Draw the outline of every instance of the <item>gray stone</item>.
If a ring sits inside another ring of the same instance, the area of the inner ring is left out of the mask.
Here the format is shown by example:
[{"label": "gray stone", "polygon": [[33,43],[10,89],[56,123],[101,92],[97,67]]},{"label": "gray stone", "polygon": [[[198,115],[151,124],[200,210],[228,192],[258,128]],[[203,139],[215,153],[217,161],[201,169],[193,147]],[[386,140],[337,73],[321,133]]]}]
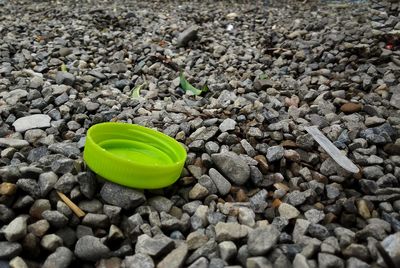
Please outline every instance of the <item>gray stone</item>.
[{"label": "gray stone", "polygon": [[178,268],[182,267],[188,253],[188,246],[184,243],[182,243],[182,244],[172,251],[158,263],[157,268]]},{"label": "gray stone", "polygon": [[27,159],[30,163],[36,162],[41,158],[49,154],[47,147],[43,146],[39,146],[41,147],[34,148],[31,150],[30,151],[28,156]]},{"label": "gray stone", "polygon": [[60,95],[56,98],[55,99],[54,101],[55,105],[60,106],[63,104],[67,103],[69,99],[69,98],[68,94],[64,92],[64,93]]},{"label": "gray stone", "polygon": [[22,148],[29,145],[29,144],[30,143],[25,140],[16,139],[10,138],[0,138],[0,147],[12,147],[18,149]]},{"label": "gray stone", "polygon": [[257,153],[255,149],[253,147],[247,140],[243,139],[240,141],[241,145],[246,152],[248,156],[253,157],[257,155]]},{"label": "gray stone", "polygon": [[17,241],[21,239],[26,235],[27,231],[27,217],[25,216],[19,216],[9,223],[3,232],[5,237],[9,242],[13,242]]},{"label": "gray stone", "polygon": [[280,216],[288,219],[292,219],[297,218],[300,214],[300,213],[295,207],[291,205],[286,203],[282,203],[279,207],[278,209],[279,213]]},{"label": "gray stone", "polygon": [[237,223],[231,222],[226,223],[222,222],[220,222],[215,226],[215,230],[216,236],[217,241],[228,241],[241,239],[247,237],[248,233],[248,227],[245,226]]},{"label": "gray stone", "polygon": [[259,256],[261,257],[251,257],[246,260],[246,268],[271,268],[273,267],[271,263],[267,258],[263,257]]},{"label": "gray stone", "polygon": [[186,46],[189,42],[194,40],[197,38],[198,28],[197,26],[192,26],[181,32],[177,38],[177,46],[180,47]]},{"label": "gray stone", "polygon": [[95,228],[101,228],[105,229],[109,227],[110,224],[107,215],[101,214],[87,213],[83,219],[82,222],[82,224]]},{"label": "gray stone", "polygon": [[328,229],[324,226],[319,224],[313,223],[311,223],[308,227],[307,232],[310,236],[322,240],[326,239],[330,234]]},{"label": "gray stone", "polygon": [[55,153],[59,153],[64,155],[67,157],[72,158],[76,158],[80,155],[80,151],[76,143],[67,143],[63,142],[65,143],[56,143],[49,145],[48,149],[53,152]]},{"label": "gray stone", "polygon": [[135,252],[137,253],[141,253],[156,257],[157,258],[163,255],[168,252],[175,247],[174,246],[173,240],[165,236],[156,236],[152,238],[145,234],[144,234],[140,236],[139,235],[135,248]]},{"label": "gray stone", "polygon": [[250,232],[248,238],[247,244],[249,253],[254,256],[263,255],[269,251],[277,244],[280,232],[274,225],[269,225],[265,227],[259,227]]},{"label": "gray stone", "polygon": [[392,259],[394,263],[399,263],[400,259],[400,232],[397,232],[397,233],[387,236],[381,243],[382,246]]},{"label": "gray stone", "polygon": [[47,115],[41,114],[34,114],[36,115],[31,115],[23,117],[17,119],[13,124],[14,127],[16,132],[23,132],[30,129],[39,128],[46,128],[50,127],[50,122],[51,118]]},{"label": "gray stone", "polygon": [[68,222],[68,218],[64,215],[61,213],[57,211],[56,211],[47,210],[42,213],[42,217],[47,220],[50,224],[50,225],[55,227],[58,228],[64,227]]},{"label": "gray stone", "polygon": [[323,268],[344,268],[345,266],[344,261],[338,257],[337,256],[325,253],[319,253],[318,256],[318,267]]},{"label": "gray stone", "polygon": [[250,177],[250,169],[247,163],[239,156],[232,152],[228,152],[224,153],[215,154],[211,155],[213,163],[217,166],[217,169],[235,184],[240,185],[245,184]]},{"label": "gray stone", "polygon": [[400,87],[396,87],[390,100],[390,105],[391,105],[396,108],[399,109],[400,109]]},{"label": "gray stone", "polygon": [[188,145],[188,147],[189,149],[194,152],[199,152],[203,151],[205,144],[204,140],[196,140],[192,142]]},{"label": "gray stone", "polygon": [[3,241],[0,241],[0,259],[10,259],[18,255],[22,252],[22,247],[19,243]]},{"label": "gray stone", "polygon": [[297,253],[293,261],[293,268],[308,268],[310,267],[307,261],[307,258],[303,255],[299,253]]},{"label": "gray stone", "polygon": [[238,219],[240,223],[246,225],[250,227],[254,227],[255,225],[255,215],[254,211],[250,208],[244,207],[240,207],[239,210]]},{"label": "gray stone", "polygon": [[127,67],[125,63],[121,62],[117,63],[115,63],[110,66],[112,73],[125,73],[127,71]]},{"label": "gray stone", "polygon": [[383,176],[384,174],[382,168],[378,166],[368,166],[363,168],[363,175],[364,175],[366,179],[373,180],[375,180]]},{"label": "gray stone", "polygon": [[355,257],[364,261],[368,261],[370,257],[370,254],[367,247],[363,245],[354,243],[352,243],[343,250],[342,249],[342,254],[346,257]]},{"label": "gray stone", "polygon": [[230,118],[228,118],[224,120],[219,126],[219,128],[221,132],[225,132],[229,131],[234,130],[236,125],[236,121]]},{"label": "gray stone", "polygon": [[211,154],[218,153],[219,149],[219,145],[216,143],[212,141],[210,141],[205,144],[205,149],[207,153],[211,155]]},{"label": "gray stone", "polygon": [[125,257],[124,261],[123,259],[122,266],[120,267],[129,268],[153,268],[155,267],[154,262],[151,257],[145,254],[141,253],[137,253],[137,254],[130,256]]},{"label": "gray stone", "polygon": [[222,259],[228,262],[231,259],[235,256],[237,252],[237,248],[234,242],[230,241],[224,241],[218,244],[218,246],[219,252]]},{"label": "gray stone", "polygon": [[76,79],[74,75],[70,73],[62,71],[60,71],[56,73],[56,75],[55,80],[57,84],[63,84],[71,86],[74,84]]},{"label": "gray stone", "polygon": [[153,197],[147,200],[148,204],[156,210],[156,211],[161,212],[161,211],[168,212],[170,211],[173,205],[173,202],[169,199],[165,197],[161,196],[155,196],[157,197]]},{"label": "gray stone", "polygon": [[211,168],[209,171],[209,175],[211,179],[217,188],[219,193],[223,196],[229,193],[231,188],[231,185],[229,181],[225,179],[225,177],[216,170],[217,169]]},{"label": "gray stone", "polygon": [[[67,158],[62,158],[63,156],[59,155],[62,157],[56,159],[52,162],[50,163],[52,171],[58,174],[64,174],[74,172],[76,168],[75,164],[76,165],[74,160]],[[41,157],[41,159],[39,161],[43,159]]]},{"label": "gray stone", "polygon": [[29,86],[30,88],[37,89],[41,88],[43,86],[44,82],[43,78],[38,76],[33,76],[35,77],[31,78]]},{"label": "gray stone", "polygon": [[[10,267],[15,268],[28,268],[28,265],[26,263],[21,257],[17,256],[18,257],[14,257],[9,263]],[[1,268],[1,263],[0,266]]]},{"label": "gray stone", "polygon": [[313,223],[317,223],[324,219],[325,215],[323,211],[315,209],[310,209],[304,213],[304,215],[308,221],[309,221]]},{"label": "gray stone", "polygon": [[63,48],[60,48],[59,52],[60,56],[65,57],[73,53],[73,50],[71,48],[65,47],[61,47]]},{"label": "gray stone", "polygon": [[284,155],[284,148],[281,146],[272,146],[267,149],[267,153],[266,156],[268,161],[271,162],[277,161],[281,159]]},{"label": "gray stone", "polygon": [[48,256],[43,264],[42,268],[68,268],[70,265],[74,257],[72,251],[66,247],[61,247],[57,248],[55,252],[54,252]]},{"label": "gray stone", "polygon": [[204,126],[199,128],[190,135],[189,138],[192,140],[202,140],[207,141],[214,137],[217,132],[218,132],[219,128],[216,126],[206,127]]},{"label": "gray stone", "polygon": [[199,258],[203,256],[209,259],[214,258],[212,257],[217,257],[217,244],[214,240],[210,239],[208,242],[201,247],[195,250],[188,258],[186,262],[187,263],[192,263]]},{"label": "gray stone", "polygon": [[46,220],[43,219],[29,225],[27,231],[28,229],[28,232],[32,233],[36,236],[38,237],[42,237],[48,230],[50,227],[50,225],[47,220]]},{"label": "gray stone", "polygon": [[190,268],[208,268],[209,266],[209,262],[206,257],[201,257],[198,259],[189,266],[187,267]]},{"label": "gray stone", "polygon": [[54,251],[59,247],[63,245],[63,241],[62,238],[54,234],[50,234],[43,236],[41,242],[41,246],[45,249],[49,251]]},{"label": "gray stone", "polygon": [[112,183],[106,182],[101,189],[100,194],[103,200],[109,204],[121,207],[123,209],[130,210],[139,206],[144,203],[146,199],[143,192],[122,186]]},{"label": "gray stone", "polygon": [[287,198],[286,202],[294,206],[298,206],[302,204],[306,201],[307,196],[306,196],[305,192],[301,192],[297,190],[294,191],[287,194]]},{"label": "gray stone", "polygon": [[77,179],[76,176],[75,176],[70,173],[66,173],[58,179],[58,180],[54,186],[55,189],[66,194],[68,194],[73,188],[76,184],[77,183]]},{"label": "gray stone", "polygon": [[34,179],[27,179],[21,178],[23,179],[19,179],[16,184],[17,184],[18,188],[19,188],[26,192],[33,197],[36,198],[40,196],[40,190],[36,180]]},{"label": "gray stone", "polygon": [[102,258],[106,258],[109,256],[110,252],[109,248],[102,243],[100,239],[92,236],[84,236],[78,240],[76,244],[74,252],[77,257],[83,260],[90,261],[96,261],[101,259]]},{"label": "gray stone", "polygon": [[205,234],[205,233],[204,229],[197,229],[197,230],[187,235],[186,241],[189,250],[193,250],[198,248],[204,245],[209,239]]},{"label": "gray stone", "polygon": [[362,261],[354,257],[350,257],[346,262],[346,267],[349,268],[367,268],[372,267],[367,263]]},{"label": "gray stone", "polygon": [[87,198],[90,199],[92,199],[96,192],[97,186],[96,178],[94,173],[92,172],[82,172],[78,174],[77,179],[77,180],[79,184],[81,193]]},{"label": "gray stone", "polygon": [[41,196],[46,196],[54,187],[58,179],[58,177],[55,173],[50,171],[51,172],[48,172],[40,174],[38,182],[38,185],[40,190]]},{"label": "gray stone", "polygon": [[39,219],[42,219],[42,213],[47,210],[51,210],[51,205],[48,199],[37,199],[30,208],[29,213],[32,217]]}]

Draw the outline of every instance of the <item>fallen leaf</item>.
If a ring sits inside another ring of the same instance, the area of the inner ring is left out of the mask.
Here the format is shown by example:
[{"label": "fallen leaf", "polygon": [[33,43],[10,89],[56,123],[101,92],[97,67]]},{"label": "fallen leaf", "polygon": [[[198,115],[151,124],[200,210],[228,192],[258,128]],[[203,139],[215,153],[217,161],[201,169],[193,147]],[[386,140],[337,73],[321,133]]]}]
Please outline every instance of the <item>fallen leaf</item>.
[{"label": "fallen leaf", "polygon": [[198,89],[191,85],[185,78],[182,71],[181,73],[180,71],[180,84],[182,88],[185,92],[190,92],[197,96],[203,94],[201,93],[206,92],[208,91],[208,87],[206,85],[204,86],[200,89]]},{"label": "fallen leaf", "polygon": [[140,93],[141,88],[146,84],[144,83],[141,84],[136,86],[135,86],[133,90],[132,91],[131,98],[134,99],[139,99],[141,98]]},{"label": "fallen leaf", "polygon": [[67,72],[68,70],[67,71],[67,66],[64,64],[62,64],[61,67],[61,71],[63,72]]}]

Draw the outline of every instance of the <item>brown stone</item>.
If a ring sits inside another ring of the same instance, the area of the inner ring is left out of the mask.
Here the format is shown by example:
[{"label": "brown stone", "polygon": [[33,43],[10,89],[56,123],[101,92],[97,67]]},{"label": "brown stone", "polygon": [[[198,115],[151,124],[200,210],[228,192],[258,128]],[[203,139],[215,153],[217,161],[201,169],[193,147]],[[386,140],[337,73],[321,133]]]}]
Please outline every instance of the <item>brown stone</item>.
[{"label": "brown stone", "polygon": [[387,154],[392,155],[400,155],[400,144],[387,144],[384,146],[384,150]]},{"label": "brown stone", "polygon": [[273,184],[276,189],[280,189],[286,191],[286,192],[289,191],[290,188],[285,184],[280,182],[276,183]]},{"label": "brown stone", "polygon": [[239,189],[236,194],[236,201],[239,202],[247,202],[249,200],[247,195],[246,194],[243,189]]},{"label": "brown stone", "polygon": [[353,103],[349,102],[344,104],[340,107],[340,110],[345,113],[353,113],[361,111],[362,107],[363,106],[359,103]]},{"label": "brown stone", "polygon": [[292,148],[290,149],[298,148],[298,146],[295,141],[291,140],[285,140],[281,143],[281,147],[282,146],[286,148]]},{"label": "brown stone", "polygon": [[17,187],[15,184],[6,182],[4,182],[0,184],[0,195],[14,195],[16,193]]},{"label": "brown stone", "polygon": [[260,171],[264,174],[267,174],[269,169],[269,167],[266,157],[263,155],[258,155],[253,158],[258,162],[258,163]]},{"label": "brown stone", "polygon": [[278,199],[275,199],[272,204],[272,207],[275,208],[279,207],[282,203],[282,201]]}]

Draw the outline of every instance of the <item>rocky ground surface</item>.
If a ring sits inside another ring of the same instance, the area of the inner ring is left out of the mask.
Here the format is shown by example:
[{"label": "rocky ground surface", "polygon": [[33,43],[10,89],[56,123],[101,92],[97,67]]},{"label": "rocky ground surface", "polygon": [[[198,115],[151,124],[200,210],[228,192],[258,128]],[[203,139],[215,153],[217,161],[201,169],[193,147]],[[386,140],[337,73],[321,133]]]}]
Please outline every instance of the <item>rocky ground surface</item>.
[{"label": "rocky ground surface", "polygon": [[[0,267],[213,267],[393,267],[400,264],[400,78],[400,3],[393,2],[324,3],[290,1],[276,5],[260,1],[62,1],[40,2],[1,0],[0,9]],[[155,128],[180,141],[189,153],[181,178],[171,187],[153,191],[140,191],[104,182],[86,167],[82,157],[86,131],[92,125],[108,121],[128,122]],[[348,173],[330,158],[303,128],[314,124],[361,169],[359,174]],[[179,87],[178,68],[183,69],[189,81],[197,86],[208,85],[210,91],[202,96],[189,96]],[[87,214],[78,218],[59,197],[57,191],[62,192]],[[131,99],[131,89],[147,81],[139,99]]]}]

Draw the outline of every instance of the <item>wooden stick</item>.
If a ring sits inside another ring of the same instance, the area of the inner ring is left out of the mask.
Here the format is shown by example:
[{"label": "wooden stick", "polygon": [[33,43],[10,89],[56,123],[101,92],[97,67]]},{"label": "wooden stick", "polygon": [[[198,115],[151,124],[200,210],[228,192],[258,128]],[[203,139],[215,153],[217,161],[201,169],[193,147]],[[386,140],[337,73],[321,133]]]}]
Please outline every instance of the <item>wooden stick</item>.
[{"label": "wooden stick", "polygon": [[58,191],[57,192],[58,196],[62,199],[69,208],[80,218],[85,216],[85,212],[83,211],[74,203],[65,195],[62,193]]}]

